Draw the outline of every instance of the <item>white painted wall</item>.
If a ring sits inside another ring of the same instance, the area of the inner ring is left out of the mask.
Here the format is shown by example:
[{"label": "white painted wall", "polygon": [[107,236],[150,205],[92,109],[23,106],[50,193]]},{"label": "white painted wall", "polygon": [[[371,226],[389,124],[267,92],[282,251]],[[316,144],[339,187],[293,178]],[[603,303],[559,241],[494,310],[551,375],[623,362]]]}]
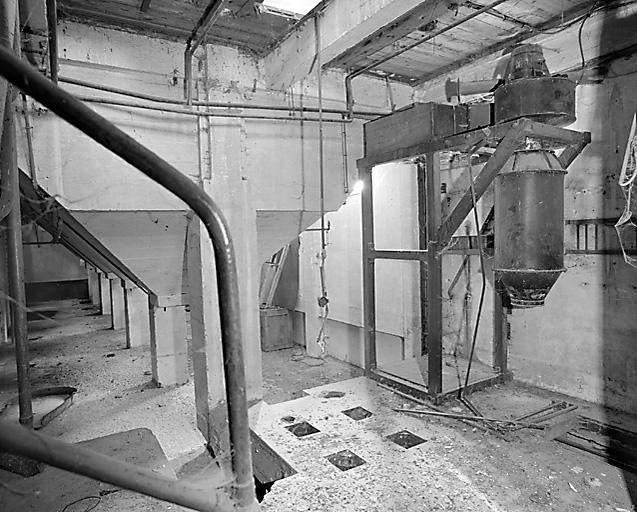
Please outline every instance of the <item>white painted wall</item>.
[{"label": "white painted wall", "polygon": [[[318,138],[318,123],[215,118],[210,122],[213,142],[212,169],[236,167],[250,184],[250,200],[257,213],[259,260],[264,260],[315,220],[320,208]],[[126,163],[39,105],[33,105],[31,109],[38,182],[65,206],[87,220],[86,212],[113,212],[112,222],[119,218],[116,212],[185,212],[186,205]],[[60,75],[149,94],[179,99],[183,98],[183,44],[69,22],[59,25]],[[90,103],[92,108],[165,159],[195,181],[211,172],[205,162],[200,163],[200,154],[206,155],[207,147],[200,148],[196,118],[167,113]],[[305,78],[288,90],[279,91],[266,88],[261,63],[237,49],[220,46],[208,46],[209,97],[212,101],[268,104],[317,106],[316,77]],[[144,236],[154,228],[135,221],[139,236],[134,258],[129,258],[132,249],[122,247],[117,227],[90,221],[95,234],[116,254],[129,261],[133,271],[144,274],[152,287],[177,293],[183,287],[182,270],[177,263],[184,261],[185,229],[169,222],[168,235],[175,239],[168,249],[156,239]],[[344,201],[345,167],[350,171],[349,182],[356,179],[355,160],[362,155],[362,120],[346,125],[346,145],[344,149],[340,124],[324,123],[324,164],[327,210],[337,209]],[[329,71],[324,76],[324,107],[344,108],[343,74]],[[376,110],[388,107],[385,85],[375,79],[363,84],[367,106]],[[70,92],[86,96],[123,98],[109,93],[62,84]],[[171,263],[169,279],[164,278],[168,269],[154,264],[159,253]],[[26,141],[22,136],[19,148],[21,168],[26,169]],[[222,141],[237,141],[230,145]]]},{"label": "white painted wall", "polygon": [[[363,366],[363,346],[362,273],[360,195],[351,195],[341,209],[325,216],[331,227],[327,237],[326,282],[330,302],[329,319],[326,325],[328,354],[357,365]],[[376,300],[378,360],[379,364],[411,357],[419,352],[420,340],[419,269],[417,262],[376,260]],[[416,167],[410,164],[391,163],[374,168],[375,243],[377,249],[418,249]],[[443,344],[445,353],[467,354],[468,342],[465,338],[463,306],[467,285],[464,275],[459,279],[451,297],[446,293],[462,261],[462,256],[446,255],[443,260]],[[315,303],[320,291],[318,276],[319,271],[320,233],[314,231],[301,234],[299,299],[297,309],[305,313],[307,319],[318,318],[321,312]],[[486,298],[481,319],[476,357],[489,364],[491,360],[492,320],[492,287],[489,281],[486,290]],[[477,305],[481,283],[478,257],[473,255],[470,259],[473,304],[470,308],[470,326],[472,330],[477,314]],[[462,169],[442,172],[450,197],[457,197],[456,190],[465,187]],[[318,334],[307,328],[313,323],[306,322],[307,343],[313,341]],[[486,193],[484,201],[486,207],[493,203],[492,194]],[[472,220],[468,218],[466,225],[475,233]],[[486,212],[485,207],[479,204],[480,219]],[[463,224],[458,233],[465,233]],[[311,227],[320,227],[318,222]]]}]

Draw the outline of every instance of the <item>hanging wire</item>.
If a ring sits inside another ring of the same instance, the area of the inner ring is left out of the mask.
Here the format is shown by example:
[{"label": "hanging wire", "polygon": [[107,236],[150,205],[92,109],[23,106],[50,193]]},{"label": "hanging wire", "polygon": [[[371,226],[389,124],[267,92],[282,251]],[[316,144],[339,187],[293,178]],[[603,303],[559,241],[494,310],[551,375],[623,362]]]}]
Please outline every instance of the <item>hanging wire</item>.
[{"label": "hanging wire", "polygon": [[633,235],[637,234],[637,225],[635,222],[635,214],[633,210],[633,191],[637,178],[637,112],[634,117],[623,162],[618,184],[622,189],[626,202],[624,209],[620,217],[614,226],[618,236],[625,262],[633,267],[637,267],[637,258],[629,255],[626,249],[627,239]]},{"label": "hanging wire", "polygon": [[318,103],[319,154],[320,216],[321,248],[319,259],[319,267],[321,295],[318,299],[318,305],[322,308],[321,322],[321,326],[317,335],[316,343],[320,346],[322,355],[326,350],[326,341],[325,326],[329,311],[329,300],[327,296],[327,291],[325,275],[326,248],[325,203],[324,157],[323,101],[322,76],[321,45],[319,19],[319,13],[314,17],[315,27],[315,34],[316,54],[315,58],[317,73]]},{"label": "hanging wire", "polygon": [[464,403],[474,414],[480,415],[476,408],[464,397],[464,391],[468,386],[475,350],[479,325],[483,307],[486,288],[486,277],[484,257],[482,240],[477,209],[477,205],[472,168],[471,156],[483,143],[482,139],[470,149],[468,155],[468,169],[469,185],[471,194],[475,225],[476,229],[481,271],[481,288],[476,320],[474,327],[470,352],[467,369],[465,376],[464,385],[459,388],[458,395],[458,399]]}]

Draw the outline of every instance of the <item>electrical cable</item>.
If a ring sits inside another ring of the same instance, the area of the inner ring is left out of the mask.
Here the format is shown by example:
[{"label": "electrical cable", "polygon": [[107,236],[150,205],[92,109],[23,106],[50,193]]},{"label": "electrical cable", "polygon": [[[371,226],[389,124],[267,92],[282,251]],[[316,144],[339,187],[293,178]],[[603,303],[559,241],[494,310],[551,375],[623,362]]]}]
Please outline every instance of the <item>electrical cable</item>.
[{"label": "electrical cable", "polygon": [[100,504],[101,500],[101,496],[94,495],[92,496],[86,496],[82,498],[78,499],[67,504],[60,512],[65,512],[69,511],[70,507],[87,500],[96,500],[95,502],[87,506],[82,512],[89,512],[93,510]]},{"label": "electrical cable", "polygon": [[458,399],[462,401],[475,413],[477,412],[473,406],[463,400],[464,391],[468,386],[470,375],[477,339],[478,330],[483,307],[486,288],[486,276],[481,231],[479,225],[477,206],[473,177],[471,158],[473,153],[484,141],[480,141],[469,150],[468,167],[468,174],[476,229],[482,279],[480,296],[476,320],[473,333],[472,341],[467,370],[465,376],[464,385],[459,388],[458,395]]},{"label": "electrical cable", "polygon": [[325,203],[324,155],[323,99],[322,76],[321,43],[319,21],[319,12],[314,16],[315,30],[315,36],[316,52],[315,59],[317,70],[318,119],[319,141],[319,177],[320,199],[320,219],[321,245],[319,271],[321,295],[318,299],[318,305],[322,310],[321,321],[321,325],[315,342],[320,346],[322,355],[326,352],[325,335],[325,326],[329,311],[329,300],[327,296],[325,273],[326,248]]}]

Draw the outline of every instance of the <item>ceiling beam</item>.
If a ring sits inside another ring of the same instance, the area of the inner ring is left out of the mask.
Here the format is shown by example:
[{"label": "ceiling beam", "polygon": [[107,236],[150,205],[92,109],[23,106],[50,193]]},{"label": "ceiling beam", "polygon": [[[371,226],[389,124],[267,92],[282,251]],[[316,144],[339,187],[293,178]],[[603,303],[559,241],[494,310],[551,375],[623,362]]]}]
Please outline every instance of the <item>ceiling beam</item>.
[{"label": "ceiling beam", "polygon": [[348,69],[361,64],[361,62],[370,57],[377,52],[417,30],[425,32],[434,30],[438,19],[449,11],[451,3],[447,0],[425,0],[419,5],[391,21],[343,52],[325,65],[329,67]]},{"label": "ceiling beam", "polygon": [[313,20],[314,16],[318,16],[319,20],[321,62],[329,62],[407,12],[422,4],[422,0],[333,0],[323,3],[323,9],[301,20],[292,31],[288,33],[264,59],[264,67],[267,86],[283,90],[304,79],[310,72],[316,56],[315,27]]},{"label": "ceiling beam", "polygon": [[510,48],[547,30],[550,30],[572,21],[587,12],[590,8],[589,4],[584,5],[580,4],[566,11],[562,14],[535,26],[530,29],[504,39],[492,45],[486,46],[462,58],[423,75],[412,85],[417,86],[434,79],[440,76],[449,74],[477,60]]}]

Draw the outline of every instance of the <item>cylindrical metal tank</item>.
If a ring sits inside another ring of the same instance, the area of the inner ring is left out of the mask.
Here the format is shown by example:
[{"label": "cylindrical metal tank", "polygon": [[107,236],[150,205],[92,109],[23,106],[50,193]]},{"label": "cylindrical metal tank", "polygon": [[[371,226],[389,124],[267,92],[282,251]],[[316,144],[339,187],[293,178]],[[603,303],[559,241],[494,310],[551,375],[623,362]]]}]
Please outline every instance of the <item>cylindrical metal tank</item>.
[{"label": "cylindrical metal tank", "polygon": [[494,266],[495,276],[506,288],[513,307],[530,307],[542,305],[550,289],[563,271],[564,237],[564,176],[566,172],[555,155],[550,151],[539,149],[515,151],[495,180],[495,249]]}]

